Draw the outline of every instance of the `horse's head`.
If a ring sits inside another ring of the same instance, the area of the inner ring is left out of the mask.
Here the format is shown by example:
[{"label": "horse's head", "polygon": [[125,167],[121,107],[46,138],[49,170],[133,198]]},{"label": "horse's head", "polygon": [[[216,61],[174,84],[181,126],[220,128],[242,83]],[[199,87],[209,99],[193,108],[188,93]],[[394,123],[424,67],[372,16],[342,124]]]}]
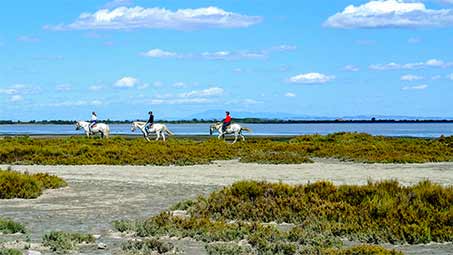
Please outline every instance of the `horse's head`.
[{"label": "horse's head", "polygon": [[80,121],[77,121],[75,124],[75,130],[79,130],[81,128]]},{"label": "horse's head", "polygon": [[219,125],[221,125],[221,123],[219,124],[220,123],[215,123],[211,125],[210,126],[210,135],[214,135],[213,134],[214,131],[219,129]]}]

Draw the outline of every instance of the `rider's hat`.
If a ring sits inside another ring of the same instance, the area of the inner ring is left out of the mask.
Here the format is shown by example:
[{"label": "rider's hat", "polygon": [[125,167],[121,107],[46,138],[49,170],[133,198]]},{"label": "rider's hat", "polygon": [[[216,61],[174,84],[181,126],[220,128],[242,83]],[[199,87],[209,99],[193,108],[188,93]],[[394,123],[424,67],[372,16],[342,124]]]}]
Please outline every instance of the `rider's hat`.
[{"label": "rider's hat", "polygon": [[148,114],[152,114],[152,111],[149,111]]},{"label": "rider's hat", "polygon": [[228,111],[226,111],[226,114],[230,114],[230,112]]}]

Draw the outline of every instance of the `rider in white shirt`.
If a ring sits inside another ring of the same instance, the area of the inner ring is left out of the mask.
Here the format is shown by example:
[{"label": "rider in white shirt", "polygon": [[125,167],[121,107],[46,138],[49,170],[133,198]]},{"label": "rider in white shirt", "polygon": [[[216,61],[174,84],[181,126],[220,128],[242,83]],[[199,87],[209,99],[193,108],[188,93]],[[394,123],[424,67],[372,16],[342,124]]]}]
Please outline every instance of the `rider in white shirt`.
[{"label": "rider in white shirt", "polygon": [[91,121],[89,128],[91,131],[91,129],[95,124],[96,126],[97,120],[97,116],[95,112],[92,112],[92,113],[90,121]]}]

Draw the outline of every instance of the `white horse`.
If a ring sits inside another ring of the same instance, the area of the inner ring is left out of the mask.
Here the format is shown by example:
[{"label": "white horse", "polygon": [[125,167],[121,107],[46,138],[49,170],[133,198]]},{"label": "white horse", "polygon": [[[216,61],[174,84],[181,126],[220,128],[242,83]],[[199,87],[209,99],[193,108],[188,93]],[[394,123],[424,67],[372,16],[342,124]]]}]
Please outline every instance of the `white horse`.
[{"label": "white horse", "polygon": [[244,127],[240,127],[242,126],[238,124],[232,124],[227,127],[224,133],[223,130],[223,125],[222,121],[214,124],[213,123],[210,127],[210,134],[211,136],[216,129],[219,134],[217,139],[221,139],[226,134],[234,134],[235,138],[232,144],[236,143],[239,136],[241,137],[244,142],[245,140],[245,136],[241,133],[244,131],[248,132],[252,132],[252,130],[248,128]]},{"label": "white horse", "polygon": [[83,121],[77,121],[75,125],[77,131],[78,130],[82,129],[84,130],[87,137],[90,137],[90,135],[95,135],[100,132],[101,138],[109,138],[110,130],[109,126],[106,124],[102,123],[98,123],[93,127],[91,129],[89,128],[90,124],[89,122]]},{"label": "white horse", "polygon": [[166,125],[162,124],[156,124],[158,123],[153,124],[151,128],[148,129],[148,132],[146,131],[145,126],[146,122],[141,122],[137,121],[132,123],[131,130],[134,133],[136,129],[140,129],[142,131],[144,138],[148,141],[150,141],[149,136],[152,133],[156,133],[157,136],[156,141],[160,139],[160,136],[162,136],[164,142],[166,139],[165,132],[169,135],[174,135],[167,127]]}]

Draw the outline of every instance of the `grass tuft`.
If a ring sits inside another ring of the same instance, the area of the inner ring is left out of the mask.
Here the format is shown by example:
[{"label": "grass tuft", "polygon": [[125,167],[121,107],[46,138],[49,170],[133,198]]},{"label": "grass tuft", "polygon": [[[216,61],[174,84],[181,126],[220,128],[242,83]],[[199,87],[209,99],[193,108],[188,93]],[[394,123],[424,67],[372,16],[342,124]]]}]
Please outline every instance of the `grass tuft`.
[{"label": "grass tuft", "polygon": [[0,233],[5,234],[10,234],[21,233],[25,234],[26,232],[26,228],[21,224],[8,219],[4,219],[0,217]]},{"label": "grass tuft", "polygon": [[77,248],[79,244],[86,243],[87,244],[96,242],[94,236],[89,234],[75,233],[71,233],[60,231],[54,231],[47,234],[43,237],[43,245],[49,247],[51,251],[58,252],[65,252],[73,250]]}]

